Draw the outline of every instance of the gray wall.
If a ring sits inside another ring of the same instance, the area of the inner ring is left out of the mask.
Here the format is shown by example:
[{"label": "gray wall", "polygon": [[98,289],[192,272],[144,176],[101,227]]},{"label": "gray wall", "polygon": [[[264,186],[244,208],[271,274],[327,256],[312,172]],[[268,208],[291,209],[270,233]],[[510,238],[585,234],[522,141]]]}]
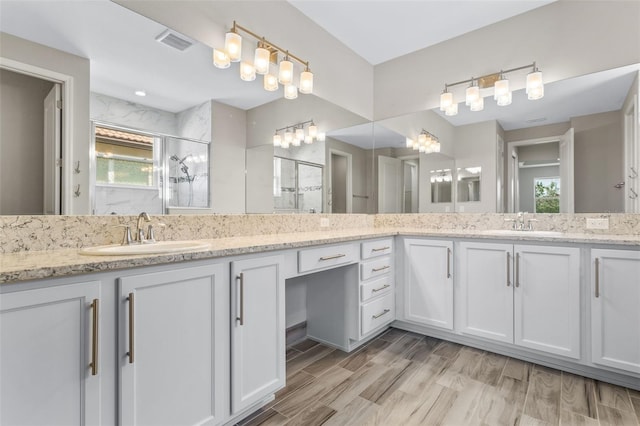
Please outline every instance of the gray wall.
[{"label": "gray wall", "polygon": [[5,215],[30,214],[43,214],[43,175],[44,159],[43,152],[44,114],[43,101],[53,86],[52,82],[0,69],[0,214]]}]

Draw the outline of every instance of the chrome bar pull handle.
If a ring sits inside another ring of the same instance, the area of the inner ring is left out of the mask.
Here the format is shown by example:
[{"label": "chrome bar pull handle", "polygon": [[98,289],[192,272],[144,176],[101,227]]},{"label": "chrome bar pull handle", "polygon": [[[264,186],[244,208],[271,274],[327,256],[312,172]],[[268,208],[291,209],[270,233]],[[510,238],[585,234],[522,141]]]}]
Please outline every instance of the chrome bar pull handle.
[{"label": "chrome bar pull handle", "polygon": [[390,287],[390,284],[385,284],[384,286],[377,288],[372,289],[372,293],[373,293],[384,290],[385,289]]},{"label": "chrome bar pull handle", "polygon": [[241,273],[235,278],[240,282],[239,293],[239,305],[238,309],[239,315],[237,315],[236,320],[239,321],[240,326],[244,325],[244,275],[245,274]]},{"label": "chrome bar pull handle", "polygon": [[376,248],[372,248],[371,251],[374,252],[389,250],[390,248],[389,246],[385,246],[385,247]]},{"label": "chrome bar pull handle", "polygon": [[135,307],[134,296],[133,292],[129,294],[127,299],[129,303],[128,311],[129,315],[129,325],[128,329],[129,333],[129,352],[126,352],[129,358],[129,362],[131,365],[134,361],[134,347],[135,343],[134,334],[135,327],[134,326],[135,313],[134,312]]},{"label": "chrome bar pull handle", "polygon": [[507,287],[511,286],[511,275],[510,271],[511,267],[511,253],[507,251],[506,273],[507,275]]},{"label": "chrome bar pull handle", "polygon": [[600,272],[600,262],[599,258],[595,258],[595,297],[599,299],[600,293],[600,284],[599,280]]},{"label": "chrome bar pull handle", "polygon": [[378,268],[372,268],[371,272],[379,272],[390,268],[390,265],[385,265],[385,266]]},{"label": "chrome bar pull handle", "polygon": [[390,309],[384,309],[383,312],[380,313],[376,315],[372,315],[372,319],[377,319],[381,317],[390,312]]},{"label": "chrome bar pull handle", "polygon": [[515,286],[518,287],[520,286],[520,279],[519,275],[520,265],[520,253],[516,253],[515,273]]},{"label": "chrome bar pull handle", "polygon": [[346,254],[337,254],[337,255],[321,257],[320,258],[319,260],[321,261],[325,261],[330,260],[341,258],[346,256]]},{"label": "chrome bar pull handle", "polygon": [[91,358],[92,360],[90,364],[91,374],[94,376],[98,374],[99,338],[99,299],[94,299],[91,304],[92,312],[92,341]]},{"label": "chrome bar pull handle", "polygon": [[450,248],[447,248],[447,278],[451,278],[451,254],[452,252]]}]

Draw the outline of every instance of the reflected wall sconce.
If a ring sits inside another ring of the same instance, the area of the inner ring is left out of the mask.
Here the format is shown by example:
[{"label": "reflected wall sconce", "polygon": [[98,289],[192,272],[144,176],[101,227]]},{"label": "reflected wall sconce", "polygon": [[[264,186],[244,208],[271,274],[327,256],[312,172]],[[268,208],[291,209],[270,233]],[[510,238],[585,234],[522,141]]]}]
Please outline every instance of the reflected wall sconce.
[{"label": "reflected wall sconce", "polygon": [[[304,60],[240,25],[234,21],[231,30],[226,33],[224,49],[213,48],[213,62],[215,67],[222,69],[230,68],[231,62],[240,62],[240,78],[245,81],[252,81],[256,79],[256,74],[263,75],[263,88],[268,91],[276,91],[281,83],[284,88],[284,98],[289,99],[297,99],[298,93],[309,94],[313,93],[313,84],[314,76],[309,67],[309,62]],[[243,59],[242,50],[242,37],[240,31],[252,37],[258,41],[252,60]],[[294,65],[294,61],[301,65],[303,69],[299,76],[298,83],[296,86]],[[278,53],[284,55],[282,60],[278,64]],[[275,65],[272,70],[271,64]]]},{"label": "reflected wall sconce", "polygon": [[[324,141],[326,137],[324,133],[319,132],[317,127],[312,120],[309,120],[281,128],[276,129],[273,138],[273,143],[274,147],[288,148],[291,146],[299,147],[303,143],[308,144],[312,144],[315,140],[320,141]],[[307,131],[305,135],[305,126],[307,126]]]},{"label": "reflected wall sconce", "polygon": [[418,136],[416,140],[406,137],[406,147],[411,148],[425,154],[435,153],[439,153],[441,148],[439,140],[436,136],[429,132],[424,129],[422,129]]},{"label": "reflected wall sconce", "polygon": [[504,74],[531,68],[531,72],[527,75],[526,82],[526,93],[529,100],[536,100],[544,97],[544,86],[542,80],[542,74],[537,67],[535,61],[531,64],[502,71],[495,73],[453,83],[446,83],[444,90],[440,97],[440,110],[445,112],[446,116],[455,116],[458,112],[458,103],[454,101],[453,94],[448,89],[452,87],[464,84],[470,84],[465,93],[465,104],[469,107],[471,111],[482,111],[484,108],[484,99],[480,93],[480,89],[494,87],[494,99],[499,106],[505,106],[511,104],[512,100],[512,93],[509,87],[509,81]]}]

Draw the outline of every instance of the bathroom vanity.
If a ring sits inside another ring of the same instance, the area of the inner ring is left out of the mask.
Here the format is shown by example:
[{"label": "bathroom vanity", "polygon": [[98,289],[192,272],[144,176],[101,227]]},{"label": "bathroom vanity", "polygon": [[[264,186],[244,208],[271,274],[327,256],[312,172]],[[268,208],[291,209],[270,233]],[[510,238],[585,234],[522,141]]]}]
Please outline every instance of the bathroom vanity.
[{"label": "bathroom vanity", "polygon": [[[354,230],[206,240],[210,249],[160,255],[103,257],[81,256],[74,250],[39,252],[3,256],[3,273],[11,269],[14,278],[1,284],[2,423],[127,424],[229,424],[273,400],[273,394],[285,385],[285,293],[288,279],[304,278],[307,283],[307,331],[310,338],[347,351],[355,350],[390,325],[637,389],[640,385],[640,254],[637,237],[616,238],[566,234],[559,238],[525,233],[498,236],[483,232],[366,228]],[[20,270],[11,262],[38,265]]]}]

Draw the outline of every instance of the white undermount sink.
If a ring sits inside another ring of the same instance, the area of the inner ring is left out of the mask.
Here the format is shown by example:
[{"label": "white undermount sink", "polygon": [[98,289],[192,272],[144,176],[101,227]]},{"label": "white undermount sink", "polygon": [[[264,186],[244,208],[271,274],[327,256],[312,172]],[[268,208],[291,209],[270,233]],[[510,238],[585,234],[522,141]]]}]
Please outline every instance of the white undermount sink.
[{"label": "white undermount sink", "polygon": [[480,233],[485,235],[506,236],[520,236],[543,237],[559,237],[563,235],[563,233],[558,231],[538,231],[534,230],[530,231],[512,230],[485,230]]},{"label": "white undermount sink", "polygon": [[110,245],[90,247],[84,248],[80,250],[80,254],[87,255],[112,256],[123,255],[158,254],[180,252],[186,251],[208,249],[210,245],[204,242],[193,240],[184,240],[180,241],[159,241],[154,243],[144,244],[118,245]]}]

